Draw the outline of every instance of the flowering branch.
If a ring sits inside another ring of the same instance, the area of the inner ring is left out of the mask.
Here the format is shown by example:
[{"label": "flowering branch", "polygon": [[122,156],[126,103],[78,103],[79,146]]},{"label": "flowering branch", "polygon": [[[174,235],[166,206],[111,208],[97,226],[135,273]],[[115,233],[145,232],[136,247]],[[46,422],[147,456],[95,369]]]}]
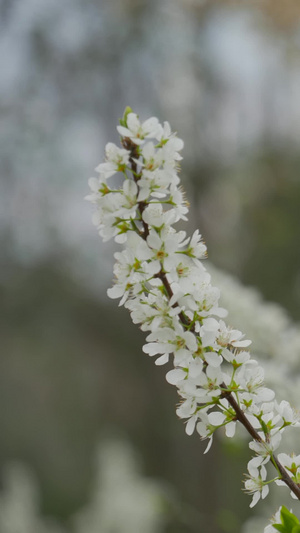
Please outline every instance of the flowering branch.
[{"label": "flowering branch", "polygon": [[[125,247],[124,251],[115,253],[116,263],[114,267],[115,284],[107,293],[112,298],[121,298],[120,304],[128,308],[134,323],[141,324],[142,331],[150,331],[142,351],[152,356],[160,355],[155,361],[159,366],[167,363],[172,353],[175,368],[167,373],[166,380],[176,386],[182,402],[176,411],[179,417],[187,419],[186,432],[191,435],[195,428],[203,439],[210,439],[206,451],[211,447],[214,431],[223,426],[228,437],[233,437],[237,420],[243,425],[252,438],[249,446],[256,454],[248,463],[248,478],[245,483],[245,490],[253,495],[251,507],[268,494],[270,481],[266,481],[266,464],[270,461],[277,470],[276,484],[286,484],[290,488],[292,496],[300,500],[300,458],[281,454],[277,458],[274,454],[280,443],[283,431],[289,426],[300,426],[298,417],[286,401],[276,402],[274,392],[264,386],[264,371],[245,349],[251,344],[240,331],[227,327],[223,320],[227,312],[218,305],[220,291],[210,283],[210,277],[201,260],[206,257],[206,247],[197,231],[189,238],[184,231],[176,231],[173,225],[180,220],[186,220],[188,209],[178,175],[180,157],[179,152],[183,147],[183,141],[172,132],[167,121],[162,126],[154,116],[142,123],[128,107],[117,129],[121,137],[122,149],[109,142],[106,147],[106,161],[95,168],[100,177],[89,179],[92,194],[86,197],[97,206],[94,221],[104,241],[113,238]],[[117,173],[124,175],[122,188],[111,188],[106,181]]]}]

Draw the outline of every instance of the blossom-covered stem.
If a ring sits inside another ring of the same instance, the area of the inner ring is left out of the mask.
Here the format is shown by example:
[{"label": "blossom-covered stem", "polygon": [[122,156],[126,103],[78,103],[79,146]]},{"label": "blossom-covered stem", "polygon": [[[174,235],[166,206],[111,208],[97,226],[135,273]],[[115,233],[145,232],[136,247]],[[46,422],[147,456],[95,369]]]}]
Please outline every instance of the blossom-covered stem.
[{"label": "blossom-covered stem", "polygon": [[[196,429],[202,439],[209,439],[205,453],[210,448],[215,430],[224,427],[227,437],[234,437],[237,420],[243,425],[252,439],[248,446],[257,454],[248,462],[248,473],[244,489],[253,496],[250,508],[269,493],[266,465],[270,460],[278,472],[275,483],[289,486],[292,496],[300,499],[300,456],[281,454],[276,457],[273,452],[279,447],[283,431],[287,426],[300,427],[300,418],[287,401],[276,402],[274,391],[264,386],[264,371],[246,349],[251,343],[241,332],[228,326],[222,319],[228,313],[218,304],[220,290],[210,285],[210,276],[201,261],[206,255],[206,247],[197,229],[188,239],[184,230],[176,231],[173,225],[180,220],[187,220],[188,205],[177,174],[183,142],[171,130],[167,122],[162,126],[154,116],[141,123],[137,115],[127,108],[117,128],[121,136],[122,149],[111,143],[106,144],[106,160],[96,168],[100,178],[90,178],[89,183],[92,193],[87,198],[97,206],[94,222],[105,242],[113,237],[117,243],[126,244],[125,249],[115,254],[116,262],[114,268],[116,280],[107,295],[112,298],[121,298],[119,305],[125,305],[130,312],[134,323],[141,324],[142,331],[150,331],[142,350],[151,356],[160,355],[154,362],[158,365],[166,364],[173,356],[174,368],[166,373],[166,380],[177,387],[181,400],[177,413],[180,418],[186,419],[186,434],[191,435]],[[106,181],[119,171],[124,176],[123,185],[113,189]]]},{"label": "blossom-covered stem", "polygon": [[[226,386],[223,382],[220,387],[225,389],[221,397],[225,397],[236,413],[236,419],[240,422],[255,441],[259,442],[263,442],[263,440],[247,418],[230,391],[226,390]],[[293,482],[293,481],[274,454],[271,457],[271,461],[280,474],[282,481],[286,484],[300,501],[300,486]],[[129,139],[123,139],[123,146],[131,150],[130,164],[133,176],[135,181],[138,182],[139,176],[137,173],[137,165],[134,159],[138,157],[137,146]],[[173,292],[165,272],[161,269],[156,275],[162,282],[163,284],[169,299],[173,298]],[[190,321],[182,311],[178,315],[183,326],[185,327],[189,326]],[[149,234],[149,225],[143,220],[143,234],[139,233],[145,241]],[[142,218],[143,212],[147,205],[146,202],[138,202],[138,210]],[[195,333],[193,326],[189,330]],[[172,307],[176,307],[176,302]]]}]

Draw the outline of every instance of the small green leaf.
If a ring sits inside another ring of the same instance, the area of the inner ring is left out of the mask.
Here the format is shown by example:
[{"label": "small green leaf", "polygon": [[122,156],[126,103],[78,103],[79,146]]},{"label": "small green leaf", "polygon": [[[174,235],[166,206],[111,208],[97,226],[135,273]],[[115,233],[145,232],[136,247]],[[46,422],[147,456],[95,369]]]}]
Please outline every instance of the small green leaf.
[{"label": "small green leaf", "polygon": [[131,108],[132,107],[126,106],[125,110],[124,111],[123,116],[120,120],[119,118],[120,125],[127,127],[127,118],[128,114],[133,112]]},{"label": "small green leaf", "polygon": [[264,421],[261,418],[260,422],[262,429],[266,436],[269,433],[268,428]]},{"label": "small green leaf", "polygon": [[295,525],[291,531],[291,533],[300,533],[300,525]]}]

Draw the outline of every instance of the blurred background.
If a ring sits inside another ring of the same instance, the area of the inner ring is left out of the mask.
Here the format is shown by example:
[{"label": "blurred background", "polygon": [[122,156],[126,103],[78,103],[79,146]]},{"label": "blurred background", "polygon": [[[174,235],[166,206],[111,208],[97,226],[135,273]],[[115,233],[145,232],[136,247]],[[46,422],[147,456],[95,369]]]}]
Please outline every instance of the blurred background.
[{"label": "blurred background", "polygon": [[[300,320],[300,6],[297,0],[226,1],[218,0],[0,0],[0,151],[1,289],[0,431],[0,533],[82,532],[87,533],[239,533],[249,514],[249,497],[240,492],[249,454],[246,442],[216,442],[208,456],[201,455],[206,445],[197,436],[187,437],[175,413],[177,394],[165,381],[165,368],[158,368],[141,352],[144,336],[132,325],[129,316],[105,295],[112,280],[114,242],[103,245],[91,222],[92,206],[83,200],[88,191],[87,181],[103,158],[105,143],[119,141],[115,127],[127,104],[144,119],[154,115],[161,121],[167,120],[185,142],[181,178],[191,205],[188,232],[199,228],[207,244],[210,262],[286,309],[291,323]],[[269,517],[276,509],[271,507],[266,512]]]}]

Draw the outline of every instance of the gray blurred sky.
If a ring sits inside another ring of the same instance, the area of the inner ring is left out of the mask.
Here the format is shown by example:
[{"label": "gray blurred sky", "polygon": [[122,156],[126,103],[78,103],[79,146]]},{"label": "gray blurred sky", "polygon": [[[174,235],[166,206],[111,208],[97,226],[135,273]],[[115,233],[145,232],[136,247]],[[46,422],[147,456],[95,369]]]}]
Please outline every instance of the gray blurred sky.
[{"label": "gray blurred sky", "polygon": [[[202,13],[199,2],[156,0],[150,3],[130,0],[110,2],[91,0],[1,0],[0,72],[0,104],[1,180],[0,221],[3,232],[3,254],[28,265],[48,255],[63,254],[68,250],[85,253],[86,262],[98,255],[104,284],[110,276],[111,262],[106,253],[99,259],[98,249],[102,246],[91,224],[91,207],[82,200],[88,191],[87,180],[103,156],[105,143],[110,140],[118,141],[114,125],[128,103],[143,116],[158,115],[160,120],[168,120],[185,141],[184,156],[191,166],[204,161],[218,160],[225,165],[252,152],[259,151],[262,141],[298,150],[300,129],[300,34],[294,29],[291,35],[279,34],[264,25],[261,12],[241,8],[215,7]],[[74,269],[82,272],[75,259]]]}]

